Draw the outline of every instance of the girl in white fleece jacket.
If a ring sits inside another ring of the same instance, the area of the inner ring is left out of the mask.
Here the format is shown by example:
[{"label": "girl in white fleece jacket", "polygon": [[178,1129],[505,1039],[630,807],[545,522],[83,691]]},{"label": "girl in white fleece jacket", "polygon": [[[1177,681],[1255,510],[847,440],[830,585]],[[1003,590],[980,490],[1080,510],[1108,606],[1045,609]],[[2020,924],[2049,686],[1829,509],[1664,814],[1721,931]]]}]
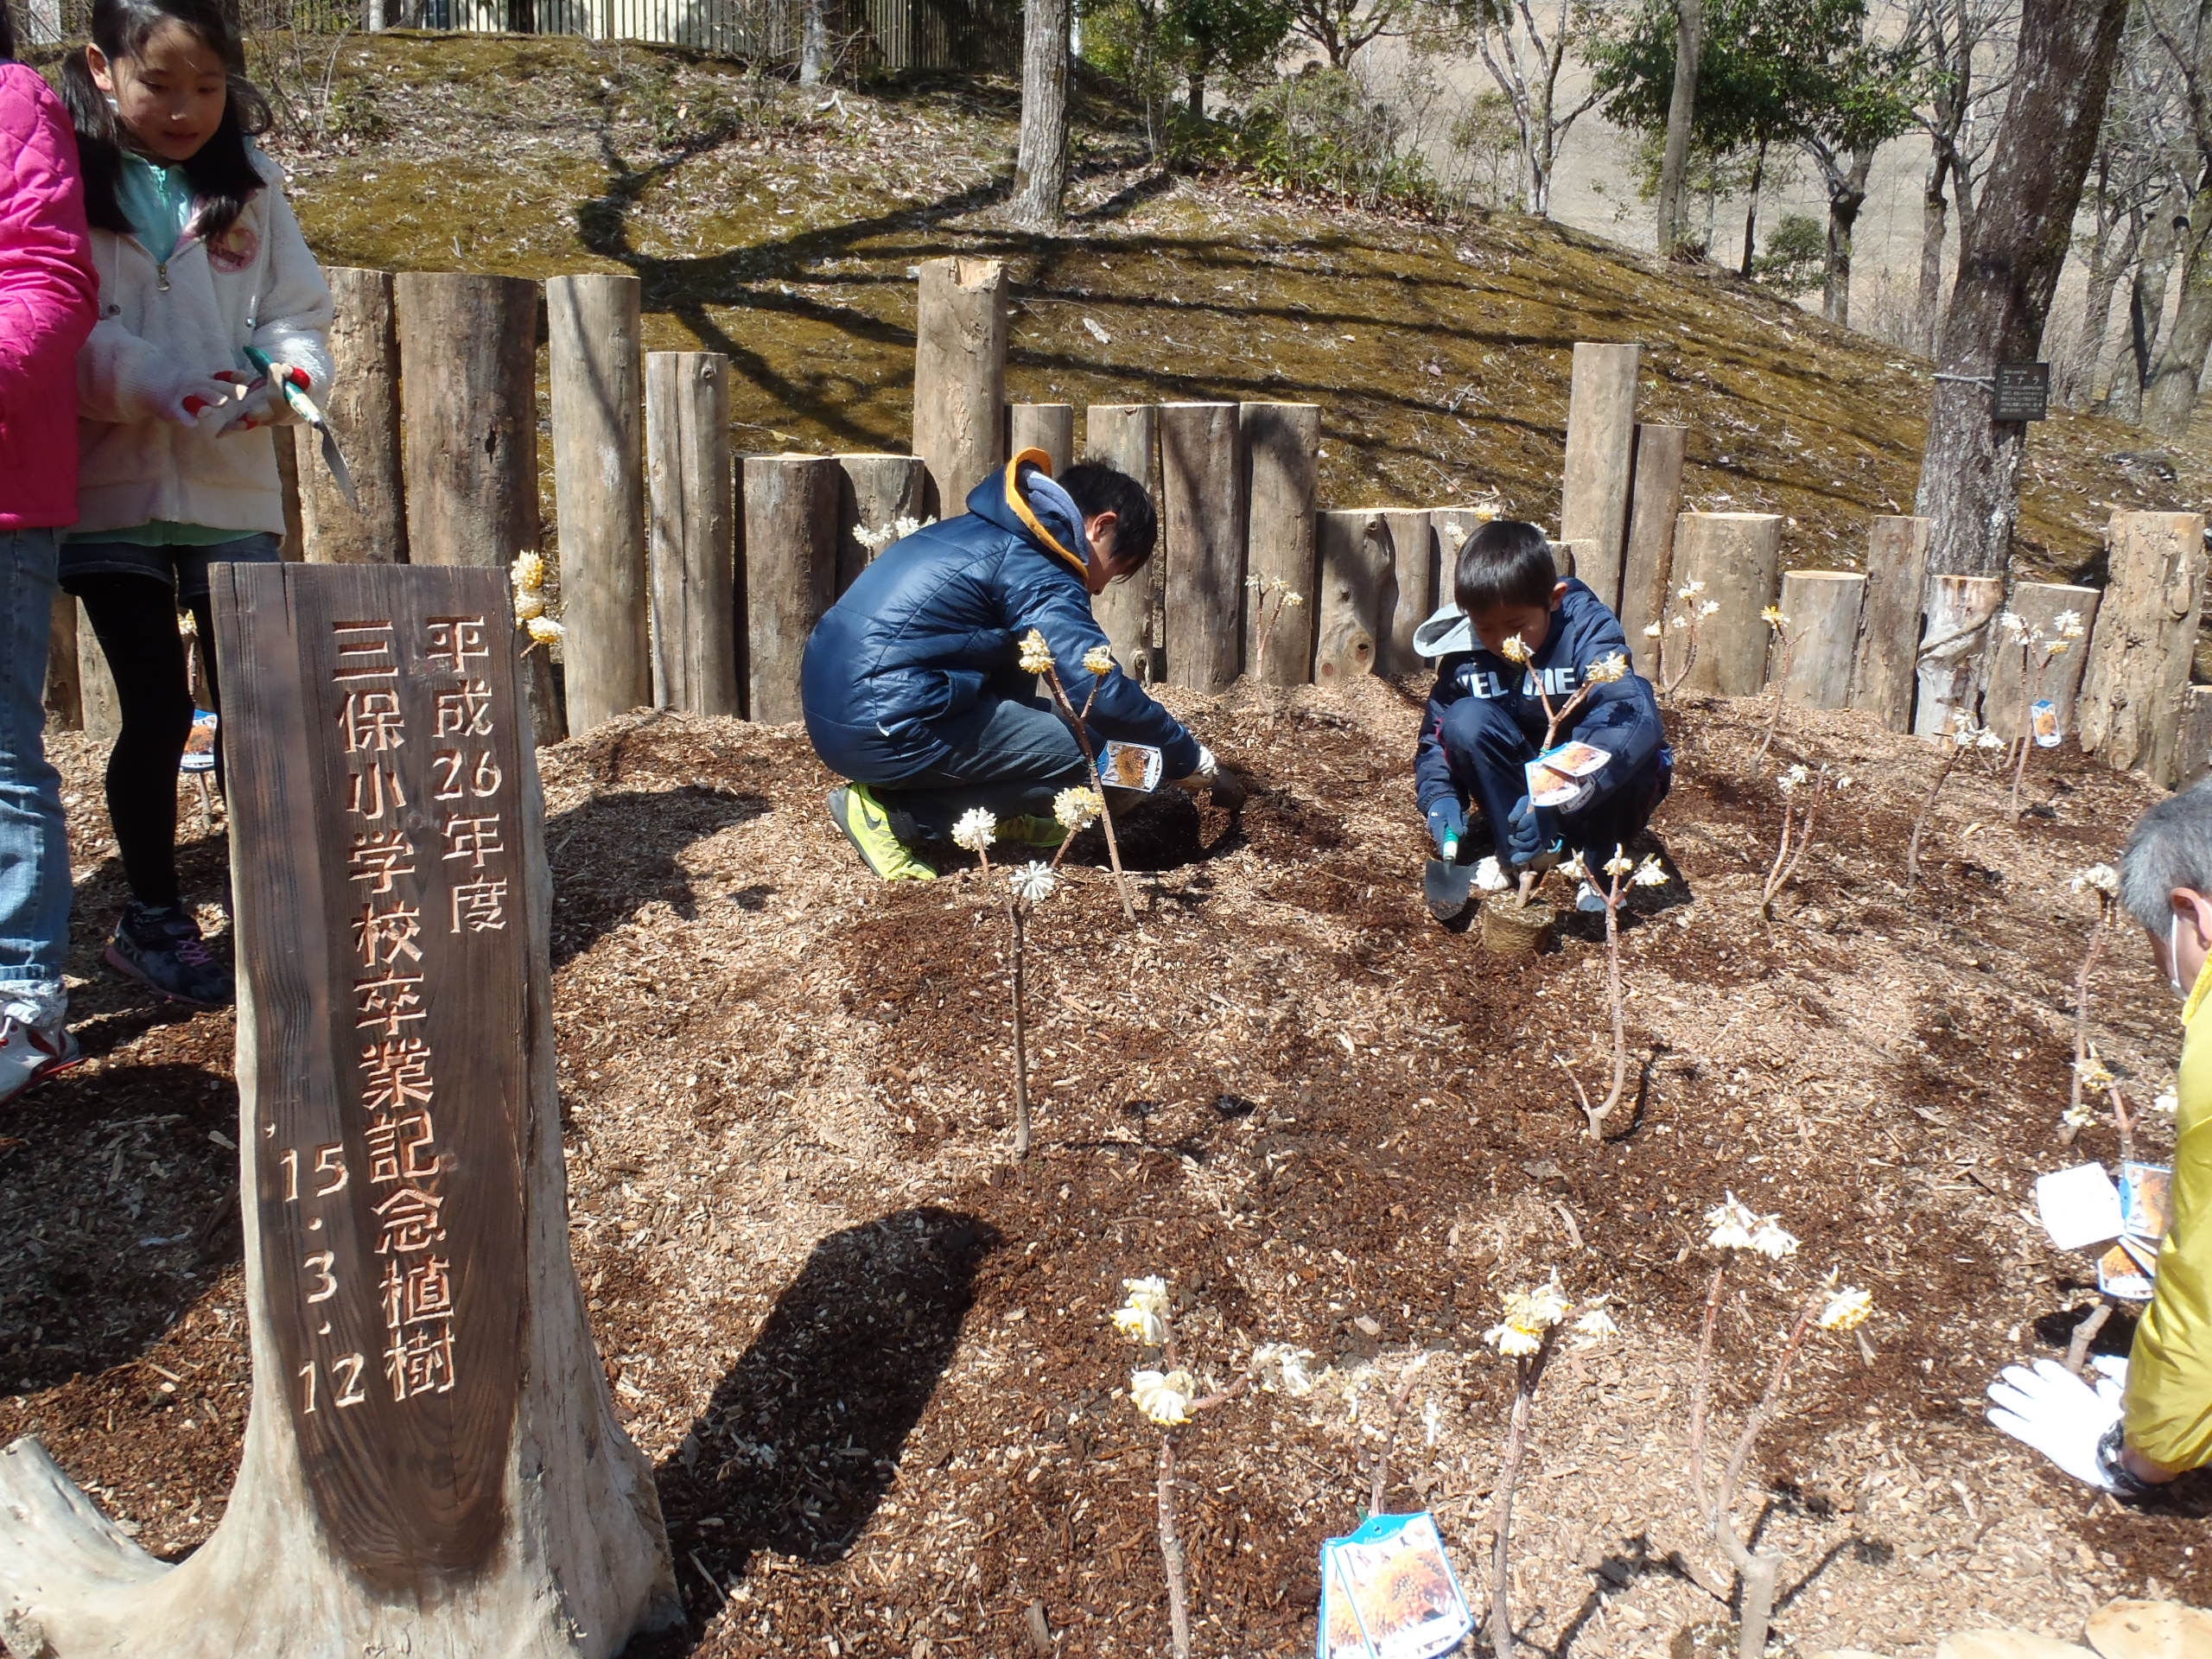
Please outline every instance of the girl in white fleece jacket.
[{"label": "girl in white fleece jacket", "polygon": [[[60,557],[60,584],[80,599],[118,685],[122,728],[106,771],[107,804],[132,897],[105,953],[107,964],[172,1000],[207,1007],[232,1000],[232,973],[208,951],[179,890],[175,849],[178,766],[194,715],[178,620],[180,605],[193,613],[201,641],[212,640],[208,568],[214,561],[276,561],[285,521],[270,427],[291,421],[281,381],[324,397],[330,372],[331,296],[283,193],[281,173],[251,143],[269,124],[266,104],[242,75],[242,54],[219,0],[94,0],[90,43],[65,63],[63,92],[77,130],[99,290],[99,319],[79,359],[80,518]],[[251,347],[271,360],[265,376],[247,354]]]}]

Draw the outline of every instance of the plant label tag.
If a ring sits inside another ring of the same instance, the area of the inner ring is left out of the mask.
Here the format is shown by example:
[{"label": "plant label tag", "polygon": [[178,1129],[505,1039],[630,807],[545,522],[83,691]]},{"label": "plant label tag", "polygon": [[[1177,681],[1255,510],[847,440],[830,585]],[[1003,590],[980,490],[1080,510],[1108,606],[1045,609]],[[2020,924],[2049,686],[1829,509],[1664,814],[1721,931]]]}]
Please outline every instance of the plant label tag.
[{"label": "plant label tag", "polygon": [[1163,766],[1162,752],[1158,748],[1144,745],[1111,741],[1105,743],[1100,756],[1100,770],[1103,785],[1148,792],[1154,791],[1160,781]]},{"label": "plant label tag", "polygon": [[2039,1176],[2035,1183],[2038,1216],[2055,1247],[2063,1250],[2078,1249],[2116,1239],[2125,1229],[2120,1192],[2101,1165],[2091,1163]]},{"label": "plant label tag", "polygon": [[2142,1247],[2125,1239],[2111,1247],[2097,1261],[2099,1290],[2105,1295],[2132,1301],[2149,1301],[2154,1290],[2155,1259],[2145,1260]]},{"label": "plant label tag", "polygon": [[2170,1224],[2170,1193],[2171,1173],[2170,1167],[2133,1162],[2123,1163],[2120,1192],[2124,1240],[2148,1241],[2154,1249],[2167,1232]]},{"label": "plant label tag", "polygon": [[214,747],[219,716],[213,712],[195,709],[186,747],[180,761],[180,771],[184,773],[213,772],[214,764]]},{"label": "plant label tag", "polygon": [[1318,1647],[1319,1659],[1430,1659],[1455,1647],[1473,1630],[1474,1621],[1452,1567],[1432,1515],[1374,1516],[1348,1536],[1325,1540],[1321,1548],[1322,1598]]},{"label": "plant label tag", "polygon": [[2050,748],[2057,747],[2061,741],[2057,707],[2054,700],[2039,699],[2031,705],[2031,728],[2035,742],[2038,747]]},{"label": "plant label tag", "polygon": [[1525,763],[1524,771],[1532,803],[1541,808],[1558,805],[1575,799],[1580,789],[1580,780],[1602,769],[1613,758],[1610,753],[1584,741],[1573,741],[1550,750]]}]

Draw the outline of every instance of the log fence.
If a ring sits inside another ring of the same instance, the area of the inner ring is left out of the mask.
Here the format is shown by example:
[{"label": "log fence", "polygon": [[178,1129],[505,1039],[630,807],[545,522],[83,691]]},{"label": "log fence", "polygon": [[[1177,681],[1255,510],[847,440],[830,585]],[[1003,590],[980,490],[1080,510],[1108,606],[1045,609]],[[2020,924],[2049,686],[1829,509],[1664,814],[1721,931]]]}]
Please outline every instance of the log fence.
[{"label": "log fence", "polygon": [[[730,362],[713,352],[643,353],[637,279],[620,275],[525,279],[332,268],[338,378],[327,407],[351,465],[356,502],[336,491],[310,432],[297,434],[294,556],[321,563],[504,565],[539,543],[537,346],[546,345],[560,599],[567,626],[558,683],[548,651],[524,659],[534,725],[548,742],[642,705],[779,722],[798,719],[798,663],[812,624],[870,563],[891,525],[940,513],[1015,452],[1107,462],[1142,481],[1160,511],[1158,555],[1094,601],[1118,659],[1140,680],[1219,692],[1255,671],[1277,685],[1427,674],[1414,630],[1452,594],[1457,556],[1489,512],[1465,504],[1341,508],[1317,499],[1324,410],[1294,403],[1109,404],[1074,405],[1006,401],[1007,278],[995,260],[927,261],[919,287],[913,454],[739,455],[730,442]],[[2212,772],[2212,688],[2189,684],[2207,576],[2202,514],[2115,512],[2107,532],[2110,579],[2101,588],[1928,575],[1928,521],[1902,515],[1871,518],[1862,570],[1784,570],[1780,516],[1683,510],[1687,429],[1636,421],[1637,347],[1578,347],[1570,395],[1559,563],[1618,607],[1637,665],[1660,678],[1662,652],[1645,631],[1683,612],[1675,590],[1691,582],[1719,609],[1704,621],[1688,692],[1741,696],[1777,690],[1787,703],[1866,711],[1887,728],[1935,737],[1973,720],[2015,741],[2028,702],[2049,700],[2064,738],[2111,764],[2174,785]],[[54,724],[111,734],[114,694],[97,645],[66,597],[55,608],[47,702]],[[2082,632],[2047,664],[1997,621],[2008,610],[2046,639],[2071,611]],[[1272,607],[1264,643],[1252,585],[1300,592],[1303,605]],[[1761,613],[1775,605],[1788,617],[1786,653]]]}]

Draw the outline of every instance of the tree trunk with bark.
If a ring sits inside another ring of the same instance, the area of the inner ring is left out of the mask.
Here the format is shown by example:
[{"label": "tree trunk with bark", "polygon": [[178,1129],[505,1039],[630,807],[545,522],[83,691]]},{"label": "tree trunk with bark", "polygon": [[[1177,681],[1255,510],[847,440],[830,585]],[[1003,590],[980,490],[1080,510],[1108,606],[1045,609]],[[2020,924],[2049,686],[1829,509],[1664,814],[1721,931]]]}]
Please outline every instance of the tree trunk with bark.
[{"label": "tree trunk with bark", "polygon": [[1849,153],[1848,164],[1839,168],[1831,164],[1828,170],[1828,202],[1822,311],[1829,321],[1848,327],[1853,234],[1856,222],[1866,199],[1866,188],[1875,151],[1871,147]]},{"label": "tree trunk with bark", "polygon": [[827,0],[807,0],[804,9],[798,82],[803,88],[817,86],[829,75],[830,59],[830,38],[826,14]]},{"label": "tree trunk with bark", "polygon": [[1752,277],[1756,247],[1755,235],[1759,197],[1763,186],[1768,145],[1764,139],[1758,144],[1748,188],[1739,275],[1745,281]]},{"label": "tree trunk with bark", "polygon": [[2088,276],[2082,340],[2076,359],[2076,382],[2069,387],[2068,404],[2077,408],[2090,406],[2096,401],[2100,372],[2107,354],[2112,304],[2120,276],[2134,261],[2141,239],[2143,222],[2139,215],[2131,213],[2115,244],[2112,229],[2101,223],[2101,233],[2092,250]]},{"label": "tree trunk with bark", "polygon": [[1656,199],[1656,246],[1662,257],[1669,257],[1682,242],[1682,193],[1695,108],[1699,63],[1703,32],[1703,0],[1676,0],[1677,29],[1675,63]]},{"label": "tree trunk with bark", "polygon": [[1068,167],[1067,84],[1070,67],[1071,0],[1025,0],[1021,110],[1013,206],[1016,222],[1033,228],[1056,229],[1064,220]]},{"label": "tree trunk with bark", "polygon": [[2107,99],[2127,0],[2024,0],[2016,72],[1989,174],[1946,319],[1938,368],[1965,378],[1936,382],[1916,511],[1935,521],[1929,568],[1937,573],[1994,575],[2005,569],[2018,508],[2018,475],[2025,440],[2025,423],[1993,422],[1987,378],[1998,361],[2037,356]]},{"label": "tree trunk with bark", "polygon": [[2185,435],[2194,416],[2203,365],[2212,344],[2212,177],[2196,192],[2183,247],[2180,293],[2171,325],[2145,391],[2142,423],[2145,429],[2171,439]]},{"label": "tree trunk with bark", "polygon": [[2142,237],[2142,258],[2129,290],[2129,335],[2113,373],[2105,413],[2130,425],[2141,422],[2145,394],[2160,343],[2166,290],[2173,258],[2187,221],[2173,193],[2168,193],[2157,200]]},{"label": "tree trunk with bark", "polygon": [[1939,349],[1942,321],[1942,275],[1948,215],[1947,179],[1950,164],[1940,148],[1931,162],[1923,192],[1922,245],[1917,311],[1921,351],[1932,359]]}]

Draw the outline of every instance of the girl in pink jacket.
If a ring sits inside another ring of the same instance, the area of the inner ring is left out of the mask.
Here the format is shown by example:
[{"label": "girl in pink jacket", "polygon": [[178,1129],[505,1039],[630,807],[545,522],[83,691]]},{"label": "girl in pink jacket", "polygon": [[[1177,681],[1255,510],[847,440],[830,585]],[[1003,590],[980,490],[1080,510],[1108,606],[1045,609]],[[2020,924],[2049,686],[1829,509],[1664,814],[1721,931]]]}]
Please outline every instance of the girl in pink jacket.
[{"label": "girl in pink jacket", "polygon": [[77,1059],[77,1045],[67,1030],[63,976],[72,889],[59,779],[43,755],[44,684],[55,588],[58,531],[77,518],[76,356],[93,322],[96,285],[89,253],[74,143],[59,102],[35,71],[15,62],[8,10],[0,5],[0,1103]]},{"label": "girl in pink jacket", "polygon": [[330,372],[331,296],[283,194],[281,173],[251,142],[269,124],[266,105],[243,76],[241,52],[221,0],[93,0],[90,43],[65,63],[62,88],[77,131],[99,291],[99,316],[79,360],[81,513],[61,555],[60,582],[80,599],[116,682],[121,728],[106,771],[106,802],[131,896],[104,954],[107,965],[167,998],[201,1007],[232,1000],[232,973],[209,951],[180,892],[175,847],[178,765],[194,716],[177,614],[189,609],[203,641],[212,639],[209,569],[214,562],[276,561],[285,520],[270,426],[291,422],[283,382],[324,397]]}]

